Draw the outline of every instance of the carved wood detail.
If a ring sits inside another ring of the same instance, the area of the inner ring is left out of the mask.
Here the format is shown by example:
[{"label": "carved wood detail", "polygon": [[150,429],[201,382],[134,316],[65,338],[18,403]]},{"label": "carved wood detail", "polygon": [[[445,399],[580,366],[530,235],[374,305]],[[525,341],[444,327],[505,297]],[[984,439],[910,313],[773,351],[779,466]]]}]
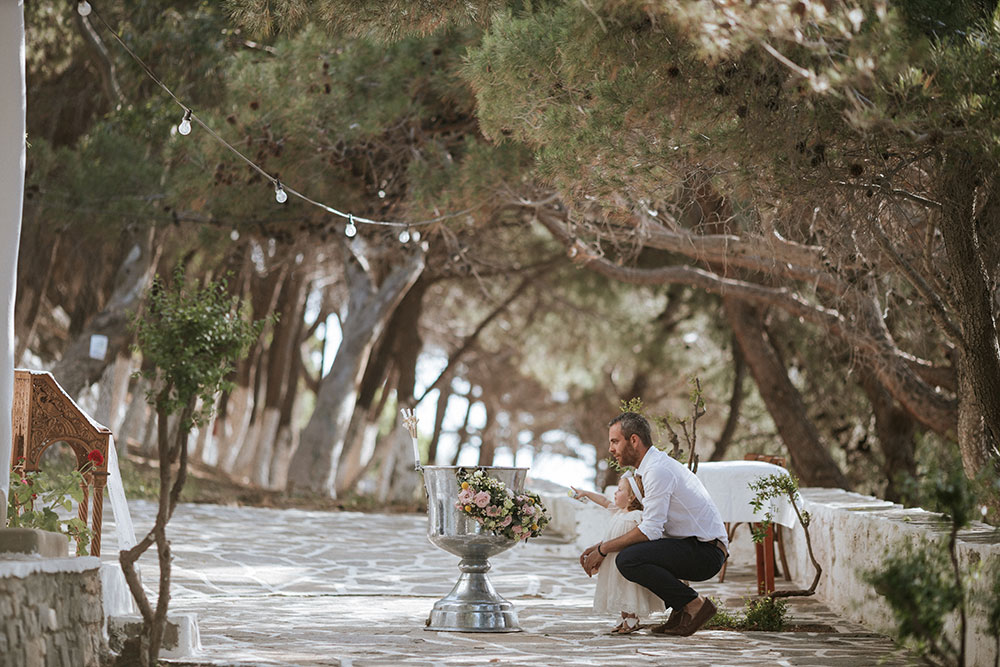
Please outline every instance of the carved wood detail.
[{"label": "carved wood detail", "polygon": [[[111,430],[91,420],[62,389],[49,372],[15,369],[12,417],[13,426],[12,467],[20,467],[27,472],[39,470],[42,454],[52,444],[64,442],[71,448],[76,458],[77,470],[87,470],[85,475],[93,499],[91,555],[100,556],[103,492],[107,477],[108,448],[111,444]],[[88,502],[89,488],[84,488],[84,500],[79,506],[79,517],[86,523],[89,512]],[[89,461],[88,456],[94,449],[101,453],[101,463]]]}]

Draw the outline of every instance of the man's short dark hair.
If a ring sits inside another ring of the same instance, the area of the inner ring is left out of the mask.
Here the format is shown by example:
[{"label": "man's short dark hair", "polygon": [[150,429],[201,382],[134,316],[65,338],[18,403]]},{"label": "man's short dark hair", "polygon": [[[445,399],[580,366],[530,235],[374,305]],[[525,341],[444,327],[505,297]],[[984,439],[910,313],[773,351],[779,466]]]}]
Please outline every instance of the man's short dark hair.
[{"label": "man's short dark hair", "polygon": [[638,435],[642,443],[648,447],[652,447],[651,430],[650,425],[646,418],[639,414],[634,412],[623,412],[609,422],[608,428],[619,423],[624,439],[629,441],[632,435]]}]

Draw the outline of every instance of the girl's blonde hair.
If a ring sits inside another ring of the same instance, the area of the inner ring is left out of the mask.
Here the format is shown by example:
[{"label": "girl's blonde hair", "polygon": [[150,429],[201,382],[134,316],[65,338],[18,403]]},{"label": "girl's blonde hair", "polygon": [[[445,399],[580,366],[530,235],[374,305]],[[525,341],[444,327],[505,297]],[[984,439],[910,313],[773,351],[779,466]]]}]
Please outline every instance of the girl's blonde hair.
[{"label": "girl's blonde hair", "polygon": [[[626,485],[630,499],[627,509],[628,511],[639,510],[643,510],[643,503],[635,494],[630,483],[626,483]],[[645,491],[640,474],[635,474],[633,477],[638,487],[641,494],[645,495]]]}]

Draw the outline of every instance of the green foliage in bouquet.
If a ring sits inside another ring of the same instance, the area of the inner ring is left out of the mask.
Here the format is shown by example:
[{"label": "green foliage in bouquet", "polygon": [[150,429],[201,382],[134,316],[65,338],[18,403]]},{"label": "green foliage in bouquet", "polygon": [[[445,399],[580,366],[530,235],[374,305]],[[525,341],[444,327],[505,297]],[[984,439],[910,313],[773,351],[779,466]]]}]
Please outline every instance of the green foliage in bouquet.
[{"label": "green foliage in bouquet", "polygon": [[514,540],[525,540],[540,535],[549,522],[550,518],[539,496],[532,492],[523,490],[515,494],[503,482],[486,474],[481,468],[473,471],[460,469],[457,474],[460,490],[455,504],[456,508],[474,519],[486,529]]}]

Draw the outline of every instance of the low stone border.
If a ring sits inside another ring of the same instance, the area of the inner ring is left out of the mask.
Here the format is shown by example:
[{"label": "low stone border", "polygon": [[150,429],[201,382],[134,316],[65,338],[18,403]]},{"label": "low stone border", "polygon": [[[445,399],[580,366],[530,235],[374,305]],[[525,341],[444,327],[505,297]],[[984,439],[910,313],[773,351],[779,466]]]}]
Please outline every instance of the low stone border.
[{"label": "low stone border", "polygon": [[[891,502],[838,489],[802,488],[803,508],[811,513],[810,535],[814,553],[824,570],[816,592],[830,608],[844,617],[881,633],[894,636],[895,624],[891,609],[862,578],[863,571],[877,568],[887,555],[911,539],[924,538],[943,541],[947,539],[947,528],[939,515],[917,508],[909,510]],[[979,522],[959,533],[958,554],[963,567],[986,562],[1000,563],[1000,531]],[[970,606],[967,656],[969,665],[994,665],[996,638],[986,634],[983,610],[973,602]],[[787,558],[793,578],[802,585],[808,585],[814,574],[801,526],[792,530],[785,529]],[[988,582],[977,580],[973,586],[974,595],[987,595]],[[957,617],[950,620],[947,630],[957,638]]]},{"label": "low stone border", "polygon": [[98,667],[107,651],[103,632],[104,621],[101,598],[100,560],[93,557],[67,558],[42,558],[37,556],[5,557],[0,562],[0,664],[57,667]]}]

